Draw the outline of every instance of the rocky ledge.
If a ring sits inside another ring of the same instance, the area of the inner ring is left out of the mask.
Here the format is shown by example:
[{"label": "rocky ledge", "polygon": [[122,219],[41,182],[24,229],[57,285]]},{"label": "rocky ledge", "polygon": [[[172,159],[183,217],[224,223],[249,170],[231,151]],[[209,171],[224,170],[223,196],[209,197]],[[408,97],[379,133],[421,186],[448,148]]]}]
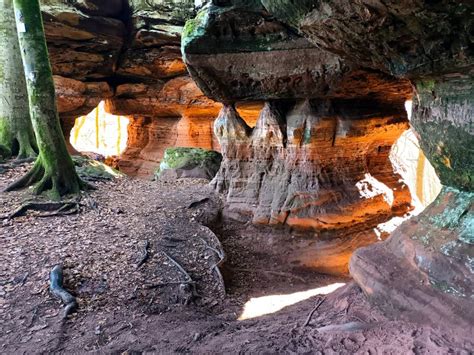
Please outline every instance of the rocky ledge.
[{"label": "rocky ledge", "polygon": [[[206,95],[225,104],[214,126],[224,159],[220,171],[214,181],[215,188],[226,195],[226,215],[241,220],[250,220],[255,224],[287,226],[296,233],[311,234],[310,240],[300,238],[295,253],[295,262],[330,273],[347,273],[351,251],[387,237],[382,225],[397,217],[404,216],[411,208],[411,194],[396,172],[389,158],[391,147],[409,125],[403,103],[413,95],[410,82],[370,68],[364,68],[333,53],[322,50],[270,14],[262,6],[210,4],[186,25],[182,45],[185,62],[193,78]],[[233,106],[240,101],[265,101],[254,128],[250,127]]]}]

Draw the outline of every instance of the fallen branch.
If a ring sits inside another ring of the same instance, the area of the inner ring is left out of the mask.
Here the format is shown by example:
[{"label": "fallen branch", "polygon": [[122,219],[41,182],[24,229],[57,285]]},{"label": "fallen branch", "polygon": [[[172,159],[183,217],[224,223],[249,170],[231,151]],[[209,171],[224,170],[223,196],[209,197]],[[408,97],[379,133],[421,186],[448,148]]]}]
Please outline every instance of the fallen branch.
[{"label": "fallen branch", "polygon": [[289,273],[268,270],[254,269],[236,268],[232,270],[239,271],[253,273],[259,273],[259,272],[278,276],[291,278],[296,279],[303,282],[303,283],[307,283],[305,279],[299,276]]},{"label": "fallen branch", "polygon": [[148,259],[149,257],[149,253],[148,248],[149,250],[150,242],[147,240],[146,239],[143,249],[142,256],[140,260],[137,264],[136,269],[140,268]]},{"label": "fallen branch", "polygon": [[44,217],[61,216],[69,215],[74,214],[79,212],[79,205],[77,204],[73,205],[75,206],[68,205],[70,204],[65,204],[65,205],[55,211],[48,213],[39,214],[35,215],[37,217],[44,218]]},{"label": "fallen branch", "polygon": [[310,322],[312,317],[314,314],[324,302],[325,300],[325,298],[321,298],[316,305],[311,311],[308,316],[303,326],[304,327],[308,326]]},{"label": "fallen branch", "polygon": [[75,297],[70,294],[69,292],[64,289],[63,284],[63,269],[61,265],[55,265],[50,274],[50,290],[53,295],[57,298],[61,300],[65,306],[64,310],[63,319],[67,318],[68,315],[72,313],[76,310],[78,305]]}]

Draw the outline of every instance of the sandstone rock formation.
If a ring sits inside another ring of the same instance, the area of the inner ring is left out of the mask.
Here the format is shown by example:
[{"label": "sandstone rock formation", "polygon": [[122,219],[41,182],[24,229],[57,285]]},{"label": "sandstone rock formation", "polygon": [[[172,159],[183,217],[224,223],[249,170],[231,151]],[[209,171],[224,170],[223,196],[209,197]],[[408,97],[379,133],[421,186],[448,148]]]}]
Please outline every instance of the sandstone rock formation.
[{"label": "sandstone rock formation", "polygon": [[[321,1],[308,1],[306,5],[312,6],[310,11],[303,11],[290,21],[312,41],[347,58],[354,58],[368,66],[411,79],[416,87],[412,125],[420,137],[421,146],[445,186],[436,202],[415,220],[407,222],[395,232],[387,243],[358,251],[351,262],[351,273],[368,295],[377,300],[387,298],[387,287],[392,288],[392,295],[383,306],[387,309],[405,310],[405,316],[440,319],[471,327],[474,272],[472,264],[474,236],[472,207],[473,203],[474,143],[473,121],[474,117],[474,47],[472,41],[472,16],[474,4],[467,2],[435,2],[421,1],[411,5],[394,1],[353,3],[342,6],[337,2]],[[286,17],[285,10],[294,5],[286,2],[287,6],[279,6],[277,16]],[[271,12],[277,2],[262,1]],[[378,268],[381,259],[388,260],[385,264],[387,270]],[[407,282],[412,285],[407,293]],[[352,35],[348,39],[347,28]],[[402,278],[399,270],[403,270]]]},{"label": "sandstone rock formation", "polygon": [[[215,124],[215,132],[221,145],[224,158],[221,170],[214,182],[218,191],[226,193],[227,215],[240,219],[250,219],[256,224],[288,226],[295,230],[313,231],[312,245],[299,245],[293,259],[303,265],[334,273],[347,272],[349,256],[355,248],[373,243],[386,235],[380,232],[378,236],[374,229],[396,216],[404,216],[411,208],[411,197],[409,191],[394,171],[389,159],[390,147],[409,126],[403,104],[411,96],[412,88],[407,80],[397,79],[379,71],[363,68],[334,54],[321,50],[258,7],[236,6],[210,6],[186,25],[182,46],[186,63],[193,77],[207,95],[226,104]],[[254,129],[249,128],[233,107],[234,102],[242,100],[264,100],[266,102]]]},{"label": "sandstone rock formation", "polygon": [[[107,108],[110,113],[130,116],[132,121],[130,127],[128,148],[121,158],[120,166],[125,173],[151,176],[163,155],[164,149],[170,146],[194,146],[211,149],[216,147],[212,135],[211,122],[218,115],[221,105],[205,97],[189,77],[181,56],[180,47],[181,33],[185,20],[195,15],[195,3],[190,0],[161,0],[145,1],[139,0],[102,2],[94,0],[82,1],[42,0],[42,9],[51,61],[55,78],[57,98],[64,134],[68,138],[76,117],[87,114],[103,100],[107,100]],[[156,130],[165,130],[164,138],[156,134]],[[157,120],[170,123],[161,125]],[[74,152],[74,148],[69,146],[70,151]]]}]

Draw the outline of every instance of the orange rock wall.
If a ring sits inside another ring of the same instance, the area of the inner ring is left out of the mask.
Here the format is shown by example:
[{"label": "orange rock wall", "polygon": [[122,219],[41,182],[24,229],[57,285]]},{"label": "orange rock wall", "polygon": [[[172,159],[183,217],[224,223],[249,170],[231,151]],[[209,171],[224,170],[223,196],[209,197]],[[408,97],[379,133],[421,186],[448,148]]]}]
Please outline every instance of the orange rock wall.
[{"label": "orange rock wall", "polygon": [[119,164],[123,171],[133,175],[150,176],[159,164],[165,149],[172,146],[202,147],[208,149],[219,149],[219,145],[212,132],[212,123],[222,106],[206,97],[189,76],[181,56],[180,44],[182,27],[186,18],[170,14],[153,11],[154,2],[145,4],[130,2],[130,14],[123,8],[104,3],[87,6],[82,3],[52,5],[48,2],[42,6],[45,29],[56,88],[57,104],[70,152],[77,153],[69,143],[69,136],[76,117],[86,115],[96,107],[102,100],[106,100],[106,111],[113,114],[130,117],[129,142]]}]

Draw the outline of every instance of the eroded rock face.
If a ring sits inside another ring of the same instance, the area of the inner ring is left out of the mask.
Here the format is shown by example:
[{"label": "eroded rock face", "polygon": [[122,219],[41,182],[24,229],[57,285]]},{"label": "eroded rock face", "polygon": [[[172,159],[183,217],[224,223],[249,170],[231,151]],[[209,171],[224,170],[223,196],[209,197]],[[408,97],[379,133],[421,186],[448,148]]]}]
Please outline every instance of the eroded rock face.
[{"label": "eroded rock face", "polygon": [[[403,107],[404,101],[411,97],[412,89],[409,81],[396,78],[376,70],[364,68],[337,55],[320,49],[273,17],[255,2],[238,3],[213,4],[201,11],[195,19],[187,23],[182,44],[185,61],[193,78],[205,94],[226,104],[215,124],[215,132],[221,145],[224,158],[221,169],[214,181],[217,190],[226,194],[226,215],[242,220],[250,219],[256,224],[286,226],[312,236],[295,240],[292,246],[295,262],[330,273],[348,272],[348,260],[353,250],[360,246],[368,245],[386,236],[375,231],[378,225],[405,214],[411,209],[411,195],[395,172],[389,159],[390,147],[409,126]],[[249,128],[231,105],[238,100],[262,100],[266,101],[254,128]]]},{"label": "eroded rock face", "polygon": [[387,1],[369,0],[350,2],[343,0],[305,0],[296,2],[291,0],[261,0],[261,2],[270,13],[295,28],[320,47],[358,63],[362,63],[364,67],[379,69],[397,76],[408,74],[412,76],[428,75],[452,72],[454,68],[468,68],[474,64],[474,49],[472,45],[472,15],[474,4],[469,1],[433,1],[423,0],[415,2],[391,0]]},{"label": "eroded rock face", "polygon": [[[221,170],[213,182],[218,191],[226,193],[227,215],[240,220],[251,219],[255,224],[272,225],[285,225],[301,231],[313,231],[312,242],[297,241],[298,247],[292,258],[303,265],[331,273],[347,273],[349,256],[355,248],[373,243],[379,239],[375,232],[377,226],[396,216],[401,216],[411,209],[411,196],[407,187],[394,172],[388,156],[392,145],[408,126],[403,113],[375,113],[370,105],[364,109],[364,102],[340,101],[323,102],[306,100],[298,102],[287,111],[267,102],[254,129],[250,129],[231,105],[224,108],[215,123],[215,133],[219,139],[224,157]],[[359,109],[347,109],[355,106]]]},{"label": "eroded rock face", "polygon": [[[107,101],[106,108],[111,114],[133,116],[129,131],[130,138],[127,150],[123,155],[121,164],[127,173],[151,177],[155,167],[159,165],[164,149],[175,144],[211,149],[219,144],[212,137],[211,121],[218,115],[221,105],[207,98],[188,75],[181,56],[180,46],[181,34],[185,20],[195,15],[195,2],[188,0],[162,0],[144,1],[138,0],[101,2],[93,0],[85,1],[43,0],[42,7],[49,50],[55,78],[58,106],[64,133],[67,139],[76,117],[88,114],[103,100]],[[155,132],[172,127],[179,132],[166,131],[166,138]],[[156,119],[174,124],[160,127],[160,123],[152,123]],[[77,153],[70,145],[70,152]]]},{"label": "eroded rock face", "polygon": [[412,124],[419,137],[421,147],[435,169],[445,187],[436,201],[419,216],[400,226],[386,242],[357,250],[351,261],[351,273],[369,297],[394,316],[423,321],[440,321],[472,331],[472,322],[474,271],[472,267],[473,221],[473,180],[474,162],[473,99],[474,48],[472,40],[474,2],[430,1],[405,2],[401,1],[360,1],[356,2],[307,0],[296,3],[288,0],[260,1],[269,12],[297,30],[313,43],[348,60],[355,61],[363,66],[410,79],[416,88]]},{"label": "eroded rock face", "polygon": [[[218,190],[227,192],[227,202],[231,211],[240,211],[244,214],[251,212],[254,223],[269,224],[286,224],[297,228],[312,229],[319,232],[354,229],[370,229],[394,215],[403,214],[409,209],[411,198],[406,187],[393,172],[388,156],[391,146],[408,126],[402,113],[381,116],[370,110],[363,110],[362,103],[346,102],[321,103],[307,101],[298,102],[289,112],[283,113],[274,105],[267,103],[262,112],[255,128],[250,130],[232,107],[226,107],[215,122],[215,132],[220,141],[225,158],[222,170],[214,182]],[[347,107],[360,104],[358,110],[345,111]]]},{"label": "eroded rock face", "polygon": [[386,242],[358,250],[351,259],[351,275],[369,297],[393,316],[425,322],[440,322],[457,325],[466,329],[472,329],[473,309],[472,305],[474,261],[474,222],[474,194],[445,187],[435,202],[420,215],[406,222],[396,230]]},{"label": "eroded rock face", "polygon": [[211,6],[186,25],[182,47],[188,69],[203,91],[207,96],[222,102],[234,102],[238,100],[256,100],[308,98],[354,98],[369,97],[375,100],[401,103],[412,94],[409,81],[397,80],[380,72],[363,69],[354,63],[342,60],[340,56],[317,48],[306,39],[289,30],[287,26],[276,20],[266,12],[253,10],[248,8]]}]

